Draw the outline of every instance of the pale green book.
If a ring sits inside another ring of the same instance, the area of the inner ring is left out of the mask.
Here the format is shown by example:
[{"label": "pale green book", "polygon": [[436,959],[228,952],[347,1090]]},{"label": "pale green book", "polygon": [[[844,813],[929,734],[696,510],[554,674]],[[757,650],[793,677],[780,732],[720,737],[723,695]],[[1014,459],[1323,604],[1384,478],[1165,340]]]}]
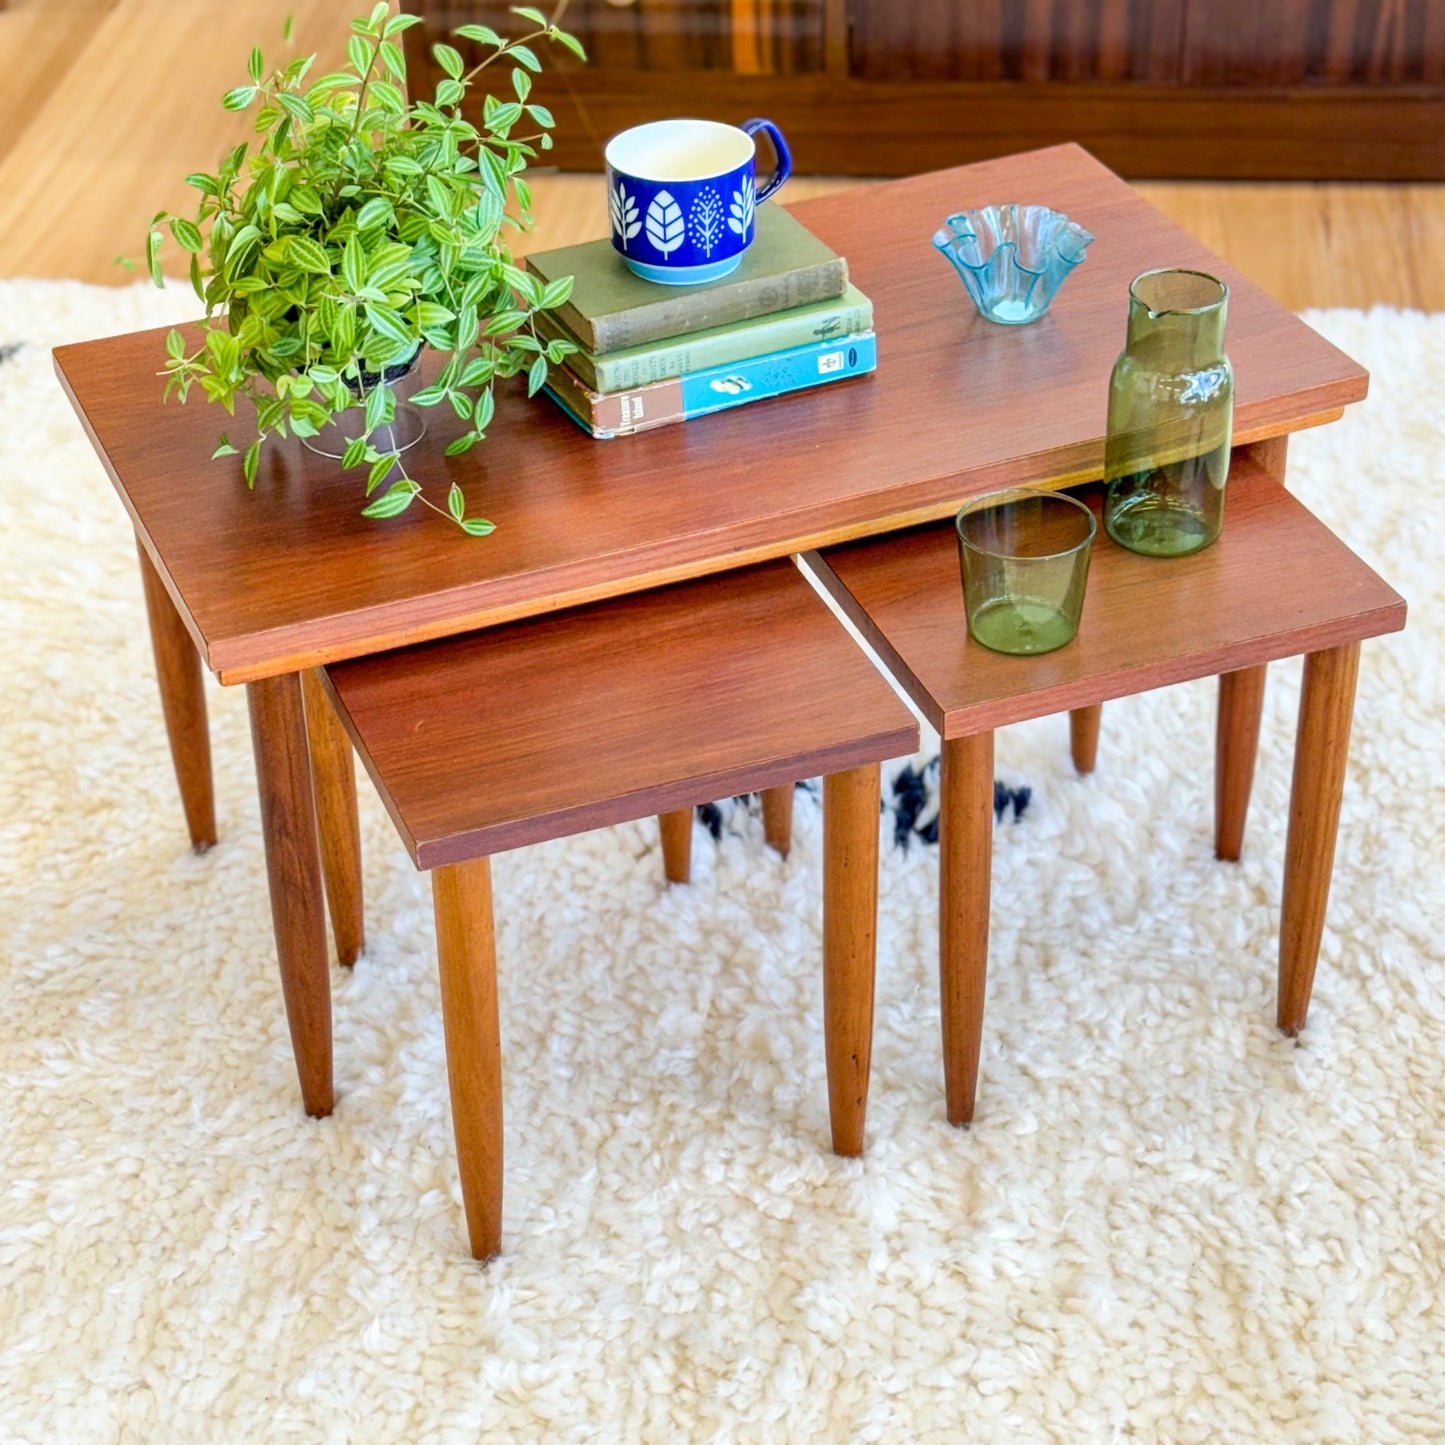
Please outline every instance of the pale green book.
[{"label": "pale green book", "polygon": [[[872,302],[850,283],[843,296],[782,312],[598,356],[584,349],[567,359],[567,366],[596,392],[606,394],[632,389],[759,356],[872,330]],[[544,311],[537,316],[538,331],[547,336],[576,340],[563,324]]]}]

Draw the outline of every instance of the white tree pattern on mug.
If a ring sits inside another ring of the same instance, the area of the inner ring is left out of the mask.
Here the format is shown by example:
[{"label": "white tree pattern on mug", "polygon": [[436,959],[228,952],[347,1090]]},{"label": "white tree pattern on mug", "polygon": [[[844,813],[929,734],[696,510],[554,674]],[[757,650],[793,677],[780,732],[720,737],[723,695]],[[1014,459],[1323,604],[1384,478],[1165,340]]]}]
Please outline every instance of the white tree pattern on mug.
[{"label": "white tree pattern on mug", "polygon": [[690,220],[694,244],[709,258],[721,237],[723,229],[723,207],[720,195],[712,187],[706,187],[698,194],[693,203]]},{"label": "white tree pattern on mug", "polygon": [[627,242],[637,235],[641,227],[641,223],[635,198],[627,194],[624,183],[619,180],[616,189],[609,195],[609,206],[612,229],[621,242],[625,251]]},{"label": "white tree pattern on mug", "polygon": [[739,236],[745,235],[754,218],[755,204],[753,183],[750,177],[744,176],[739,189],[735,190],[729,210],[728,227]]},{"label": "white tree pattern on mug", "polygon": [[645,220],[647,237],[656,250],[665,258],[681,245],[685,234],[685,221],[681,210],[669,191],[663,190],[657,193],[647,210]]}]

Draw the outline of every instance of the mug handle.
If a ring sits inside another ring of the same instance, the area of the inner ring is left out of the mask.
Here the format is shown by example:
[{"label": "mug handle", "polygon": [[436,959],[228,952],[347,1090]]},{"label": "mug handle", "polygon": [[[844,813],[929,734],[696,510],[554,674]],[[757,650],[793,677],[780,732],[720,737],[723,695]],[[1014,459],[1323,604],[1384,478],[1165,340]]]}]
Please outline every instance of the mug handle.
[{"label": "mug handle", "polygon": [[766,185],[756,191],[755,202],[759,204],[771,197],[789,177],[791,172],[791,156],[784,137],[776,125],[767,119],[756,118],[744,122],[740,128],[752,137],[761,130],[767,134],[775,151],[776,165],[774,174]]}]

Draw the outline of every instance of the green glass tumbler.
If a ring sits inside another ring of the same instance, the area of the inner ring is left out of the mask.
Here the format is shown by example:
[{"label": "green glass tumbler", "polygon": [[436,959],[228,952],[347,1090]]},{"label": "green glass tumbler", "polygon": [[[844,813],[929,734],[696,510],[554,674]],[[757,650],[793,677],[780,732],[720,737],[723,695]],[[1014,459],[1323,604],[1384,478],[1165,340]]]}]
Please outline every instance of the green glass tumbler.
[{"label": "green glass tumbler", "polygon": [[1015,655],[1035,655],[1052,652],[1077,636],[1096,522],[1090,508],[1067,494],[1017,487],[982,496],[962,507],[956,519],[968,630],[977,642],[993,651]]},{"label": "green glass tumbler", "polygon": [[1214,542],[1222,529],[1232,430],[1233,374],[1223,348],[1228,288],[1215,277],[1198,271],[1171,269],[1143,273],[1131,284],[1126,346],[1114,366],[1110,384],[1106,440],[1104,524],[1109,535],[1122,546],[1147,556],[1173,557],[1191,554]]}]

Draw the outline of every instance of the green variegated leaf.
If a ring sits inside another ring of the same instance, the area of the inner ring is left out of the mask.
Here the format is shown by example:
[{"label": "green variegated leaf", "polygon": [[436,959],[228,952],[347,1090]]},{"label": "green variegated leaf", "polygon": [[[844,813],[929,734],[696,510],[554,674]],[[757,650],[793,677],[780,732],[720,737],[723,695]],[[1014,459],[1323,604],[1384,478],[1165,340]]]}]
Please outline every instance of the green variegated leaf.
[{"label": "green variegated leaf", "polygon": [[382,58],[389,74],[399,82],[404,82],[406,73],[404,56],[401,48],[391,41],[387,40],[382,43],[380,49]]},{"label": "green variegated leaf", "polygon": [[468,432],[453,440],[445,449],[444,454],[449,457],[462,454],[469,450],[479,438],[475,432]]},{"label": "green variegated leaf", "polygon": [[548,108],[539,104],[531,104],[526,107],[528,113],[534,121],[545,128],[552,128],[555,124],[554,117]]},{"label": "green variegated leaf", "polygon": [[371,82],[369,94],[384,112],[394,115],[403,115],[406,110],[405,96],[393,82],[378,79]]},{"label": "green variegated leaf", "polygon": [[312,108],[306,99],[292,92],[281,91],[276,94],[276,101],[294,120],[309,122],[314,119]]},{"label": "green variegated leaf", "polygon": [[478,537],[488,535],[496,530],[495,524],[487,520],[478,518],[465,520],[460,523],[461,528],[469,535]]},{"label": "green variegated leaf", "polygon": [[543,309],[551,309],[562,305],[569,299],[573,288],[574,278],[570,276],[558,278],[548,283],[543,287],[540,299],[536,304]]},{"label": "green variegated leaf", "polygon": [[561,44],[583,62],[587,60],[585,49],[577,38],[568,33],[558,30],[554,26],[551,31],[551,38]]},{"label": "green variegated leaf", "polygon": [[488,129],[499,134],[506,131],[519,120],[522,114],[522,106],[516,102],[509,102],[497,106],[486,119]]},{"label": "green variegated leaf", "polygon": [[147,242],[147,265],[154,284],[159,287],[165,285],[159,262],[159,252],[164,238],[159,230],[153,229],[148,233]]},{"label": "green variegated leaf", "polygon": [[445,218],[451,216],[451,193],[436,174],[427,174],[425,183],[428,199],[438,216]]},{"label": "green variegated leaf", "polygon": [[341,272],[343,281],[347,289],[354,294],[361,289],[365,281],[364,271],[365,263],[362,248],[357,238],[353,235],[346,243],[343,249]]},{"label": "green variegated leaf", "polygon": [[477,387],[489,380],[494,371],[494,363],[487,357],[475,357],[467,361],[459,377],[459,384],[468,387]]},{"label": "green variegated leaf", "polygon": [[457,352],[464,353],[470,349],[477,339],[479,332],[479,315],[474,307],[466,307],[459,313],[457,325]]},{"label": "green variegated leaf", "polygon": [[440,107],[448,107],[458,105],[465,92],[465,88],[459,81],[448,79],[440,82],[437,87],[435,95],[435,104]]},{"label": "green variegated leaf", "polygon": [[527,393],[529,397],[535,395],[546,382],[548,373],[548,363],[545,355],[538,355],[528,369]]},{"label": "green variegated leaf", "polygon": [[338,71],[329,73],[321,77],[310,85],[308,94],[313,106],[317,105],[323,97],[330,95],[332,91],[354,86],[357,78],[348,71]]},{"label": "green variegated leaf", "polygon": [[392,203],[385,197],[377,196],[367,201],[356,214],[356,224],[359,229],[365,231],[389,223],[394,217]]},{"label": "green variegated leaf", "polygon": [[399,286],[402,281],[409,276],[410,268],[408,262],[400,261],[386,265],[374,267],[368,278],[368,287],[381,290],[383,294],[382,299],[387,299],[387,293]]},{"label": "green variegated leaf", "polygon": [[500,335],[513,330],[525,321],[528,313],[518,309],[509,309],[495,313],[482,329],[481,334],[488,337]]},{"label": "green variegated leaf", "polygon": [[236,338],[227,332],[219,330],[209,330],[206,337],[206,346],[215,364],[216,370],[223,376],[234,370],[239,363],[240,355],[240,347]]},{"label": "green variegated leaf", "polygon": [[379,456],[370,466],[365,491],[368,496],[387,478],[396,462],[397,458],[396,453],[388,453]]},{"label": "green variegated leaf", "polygon": [[432,46],[432,54],[441,69],[454,80],[459,80],[465,68],[462,56],[455,48],[445,43],[437,43]]},{"label": "green variegated leaf", "polygon": [[465,510],[465,497],[461,487],[453,481],[449,489],[447,501],[448,512],[459,523],[463,518]]},{"label": "green variegated leaf", "polygon": [[478,43],[495,47],[502,44],[500,35],[494,30],[487,26],[476,24],[465,24],[455,29],[453,33],[458,36]]},{"label": "green variegated leaf", "polygon": [[261,440],[258,438],[247,447],[243,459],[243,475],[248,488],[253,488],[258,466]]},{"label": "green variegated leaf", "polygon": [[287,263],[307,273],[324,275],[330,273],[330,263],[323,247],[308,237],[300,235],[293,235],[286,239],[285,259]]},{"label": "green variegated leaf", "polygon": [[526,71],[520,68],[514,68],[511,73],[511,77],[515,92],[519,101],[526,102],[532,87],[531,75]]},{"label": "green variegated leaf", "polygon": [[417,483],[407,478],[396,482],[387,492],[363,509],[361,515],[373,518],[388,518],[396,516],[407,509],[421,488]]},{"label": "green variegated leaf", "polygon": [[539,72],[541,68],[540,63],[535,54],[530,48],[524,45],[510,45],[507,51],[508,58],[526,67],[530,71]]},{"label": "green variegated leaf", "polygon": [[364,406],[364,418],[368,430],[373,430],[391,420],[394,409],[394,399],[389,388],[383,385],[377,384],[367,393]]},{"label": "green variegated leaf", "polygon": [[455,319],[455,313],[439,303],[424,300],[416,303],[415,314],[418,325],[428,329],[446,325]]},{"label": "green variegated leaf", "polygon": [[364,437],[355,437],[349,441],[341,459],[341,464],[344,469],[350,470],[360,465],[365,459],[367,444]]},{"label": "green variegated leaf", "polygon": [[530,308],[537,308],[543,304],[544,284],[540,278],[529,272],[517,270],[508,272],[508,280]]},{"label": "green variegated leaf", "polygon": [[359,76],[366,74],[371,65],[373,52],[360,35],[354,34],[348,38],[347,50],[348,60]]},{"label": "green variegated leaf", "polygon": [[245,109],[251,104],[258,90],[255,86],[241,86],[234,88],[226,93],[222,100],[222,104],[225,109],[231,111],[240,111]]}]

